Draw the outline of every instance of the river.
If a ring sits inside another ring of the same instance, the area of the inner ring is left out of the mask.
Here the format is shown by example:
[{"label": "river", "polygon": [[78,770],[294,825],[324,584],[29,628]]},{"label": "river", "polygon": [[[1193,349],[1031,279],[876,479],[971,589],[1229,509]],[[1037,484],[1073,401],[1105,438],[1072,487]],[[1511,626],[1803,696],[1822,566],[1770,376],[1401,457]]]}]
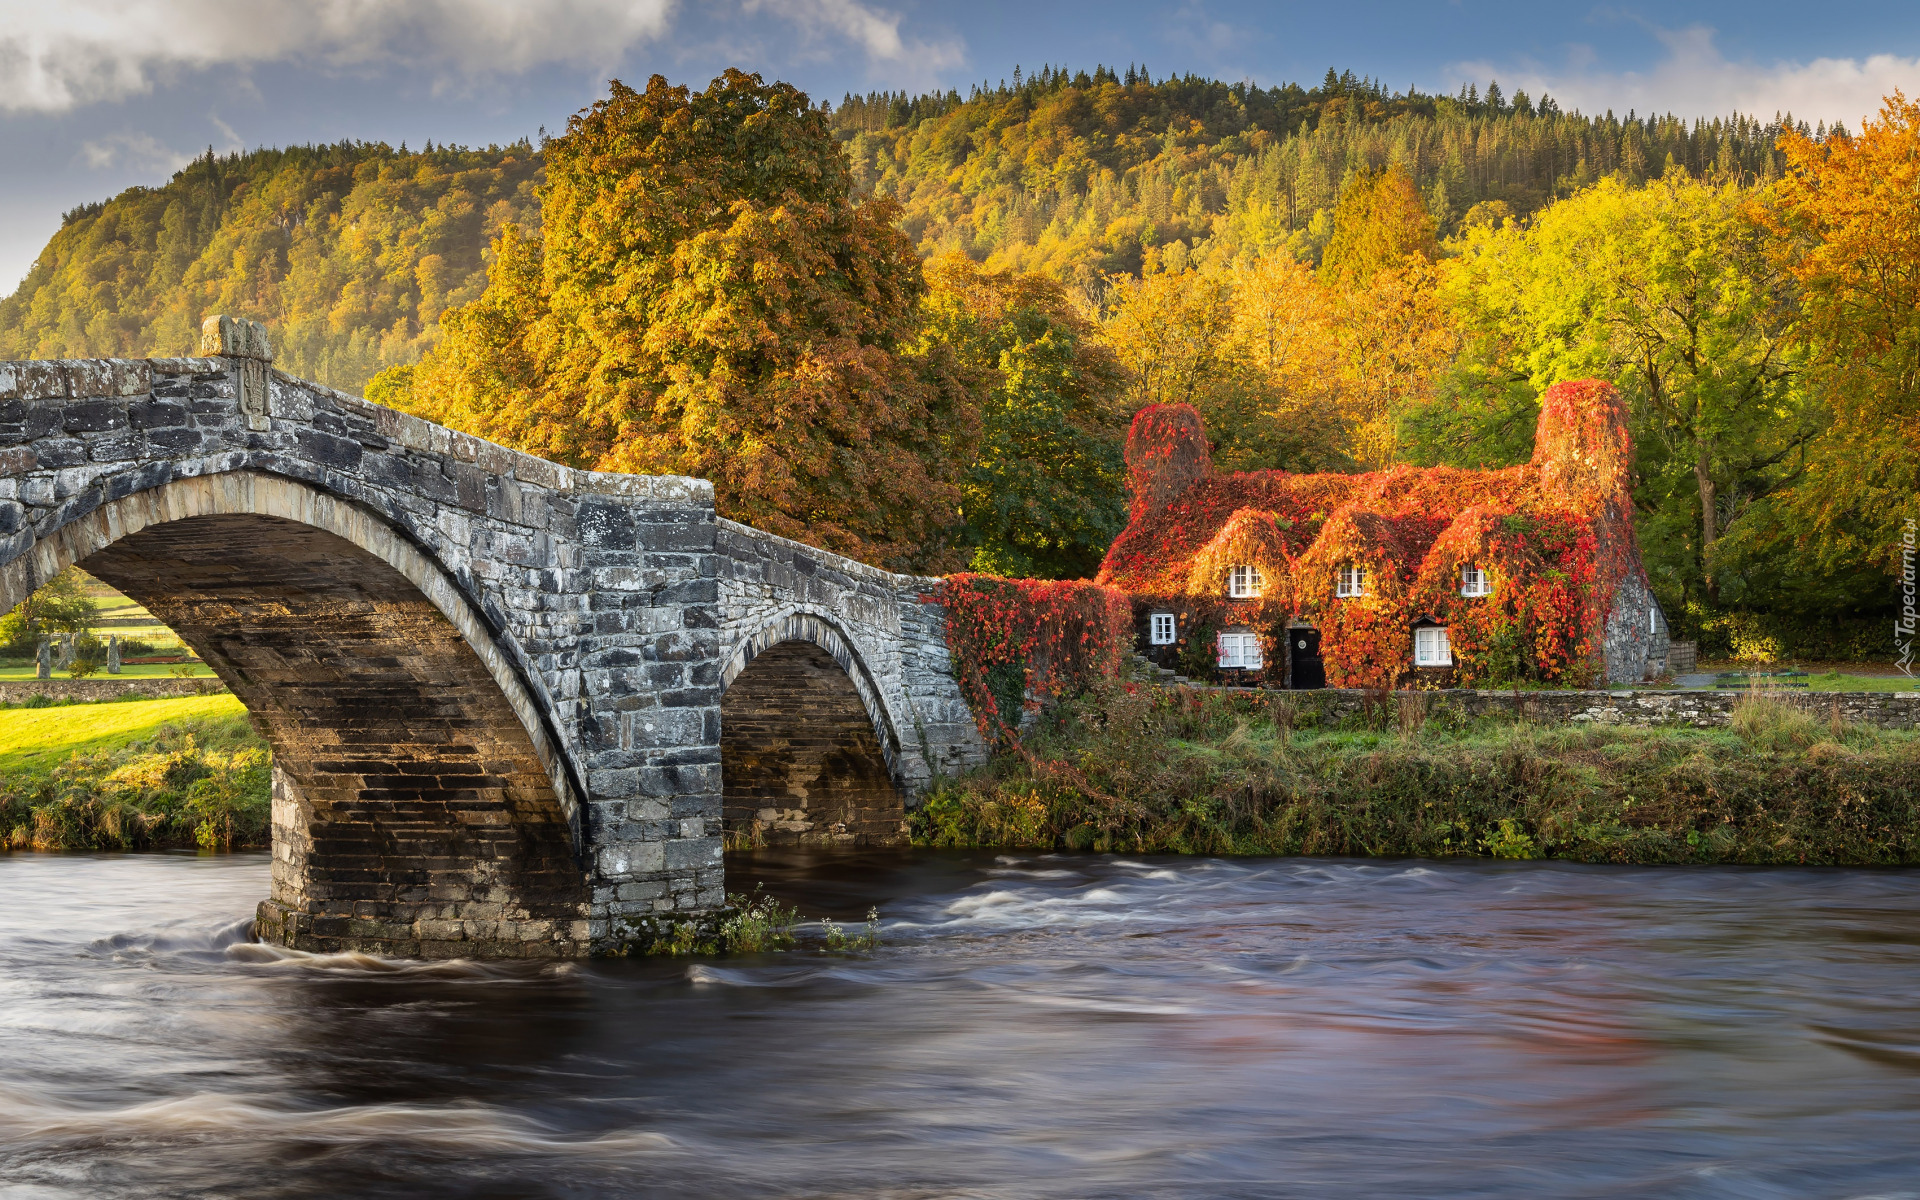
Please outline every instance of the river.
[{"label": "river", "polygon": [[735,860],[734,887],[763,886],[811,914],[853,918],[880,907],[884,942],[875,952],[528,965],[426,964],[289,953],[244,941],[246,917],[268,887],[265,855],[0,856],[0,1194],[12,1197],[1194,1196],[1845,1197],[1920,1195],[1920,872],[1633,868],[1533,863],[1171,859],[935,853],[819,857],[796,853]]}]

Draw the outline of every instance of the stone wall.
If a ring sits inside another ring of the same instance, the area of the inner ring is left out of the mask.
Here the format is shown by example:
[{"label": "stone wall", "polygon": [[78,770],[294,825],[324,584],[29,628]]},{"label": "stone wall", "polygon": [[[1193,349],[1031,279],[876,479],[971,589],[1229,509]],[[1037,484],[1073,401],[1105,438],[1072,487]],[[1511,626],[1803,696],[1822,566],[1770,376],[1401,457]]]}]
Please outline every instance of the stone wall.
[{"label": "stone wall", "polygon": [[1608,682],[1636,684],[1660,674],[1665,670],[1666,639],[1662,623],[1655,615],[1659,609],[1636,561],[1636,565],[1617,586],[1601,633],[1603,662]]},{"label": "stone wall", "polygon": [[220,680],[203,678],[126,678],[110,676],[98,676],[84,679],[53,678],[46,680],[0,681],[0,702],[18,704],[37,695],[44,695],[56,701],[80,701],[84,702],[181,697],[219,693],[228,690]]},{"label": "stone wall", "polygon": [[[1737,690],[1709,691],[1640,690],[1598,691],[1510,691],[1458,689],[1375,693],[1352,689],[1325,689],[1299,692],[1222,689],[1266,696],[1319,714],[1323,719],[1336,720],[1365,713],[1370,706],[1387,706],[1389,724],[1396,717],[1401,704],[1425,704],[1429,711],[1443,705],[1469,717],[1519,714],[1529,720],[1551,722],[1712,727],[1729,724],[1734,706],[1746,693]],[[1837,711],[1843,721],[1892,729],[1920,729],[1920,691],[1884,693],[1799,691],[1782,689],[1772,694],[1824,721]]]}]

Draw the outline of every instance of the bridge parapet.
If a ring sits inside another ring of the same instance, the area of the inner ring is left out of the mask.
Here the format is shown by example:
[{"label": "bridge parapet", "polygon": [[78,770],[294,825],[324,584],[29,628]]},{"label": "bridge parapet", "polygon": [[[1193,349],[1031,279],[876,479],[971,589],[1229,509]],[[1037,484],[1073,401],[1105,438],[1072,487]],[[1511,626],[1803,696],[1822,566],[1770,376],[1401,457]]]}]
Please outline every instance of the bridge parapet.
[{"label": "bridge parapet", "polygon": [[986,749],[955,680],[946,645],[943,610],[931,599],[942,581],[936,578],[900,575],[725,519],[719,521],[716,545],[719,578],[723,682],[730,684],[761,651],[789,640],[809,641],[832,654],[859,690],[892,776],[912,801],[937,774],[954,773],[984,761]]},{"label": "bridge parapet", "polygon": [[[786,631],[803,641],[844,640],[843,665],[864,689],[895,780],[911,794],[937,769],[977,760],[982,752],[947,666],[938,609],[919,600],[933,582],[894,575],[715,518],[711,484],[690,478],[614,475],[567,468],[269,369],[256,342],[234,330],[213,345],[230,353],[197,358],[0,362],[0,612],[76,561],[130,592],[181,633],[246,703],[276,751],[276,879],[262,931],[296,945],[431,954],[576,954],[616,944],[636,919],[721,905],[721,696],[747,643]],[[574,858],[576,882],[546,868],[520,879],[501,864],[554,836]]]}]

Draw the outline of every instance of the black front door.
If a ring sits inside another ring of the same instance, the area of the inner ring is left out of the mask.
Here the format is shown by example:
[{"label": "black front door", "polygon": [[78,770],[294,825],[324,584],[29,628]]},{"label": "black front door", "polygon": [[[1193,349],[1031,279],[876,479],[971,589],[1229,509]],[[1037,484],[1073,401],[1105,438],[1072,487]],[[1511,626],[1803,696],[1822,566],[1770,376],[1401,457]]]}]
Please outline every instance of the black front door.
[{"label": "black front door", "polygon": [[1287,631],[1291,666],[1290,687],[1294,689],[1317,689],[1326,687],[1326,677],[1320,654],[1320,632],[1310,628],[1295,628]]}]

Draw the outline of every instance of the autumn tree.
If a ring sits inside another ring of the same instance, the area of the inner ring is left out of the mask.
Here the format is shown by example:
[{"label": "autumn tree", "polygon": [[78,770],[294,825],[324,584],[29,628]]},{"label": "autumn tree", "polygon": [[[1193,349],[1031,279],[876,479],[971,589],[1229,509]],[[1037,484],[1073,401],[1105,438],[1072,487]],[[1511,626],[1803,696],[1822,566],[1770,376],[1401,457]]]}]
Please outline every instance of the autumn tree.
[{"label": "autumn tree", "polygon": [[1128,412],[1153,404],[1191,404],[1200,412],[1213,446],[1214,461],[1224,470],[1283,468],[1311,470],[1346,461],[1343,417],[1327,408],[1331,398],[1325,386],[1329,331],[1324,300],[1307,269],[1280,248],[1264,259],[1233,270],[1160,270],[1151,255],[1145,277],[1116,276],[1111,280],[1110,311],[1101,331],[1128,374]]},{"label": "autumn tree", "polygon": [[1437,255],[1436,224],[1412,179],[1397,164],[1383,171],[1360,171],[1346,184],[1333,214],[1333,229],[1322,258],[1322,269],[1362,286],[1381,270],[1399,270],[1413,263],[1431,263]]},{"label": "autumn tree", "polygon": [[1792,528],[1814,549],[1827,567],[1867,561],[1896,569],[1903,525],[1920,519],[1920,105],[1897,91],[1885,99],[1877,121],[1866,121],[1858,137],[1834,133],[1821,142],[1791,131],[1780,140],[1790,167],[1770,198],[1752,211],[1773,238],[1769,246],[1776,264],[1791,274],[1800,289],[1795,341],[1808,355],[1808,387],[1832,419],[1808,450],[1808,470],[1785,497]]},{"label": "autumn tree", "polygon": [[1669,598],[1721,600],[1718,543],[1736,524],[1759,518],[1756,505],[1791,480],[1798,454],[1818,425],[1796,384],[1796,357],[1786,337],[1791,311],[1744,208],[1749,196],[1737,183],[1703,183],[1677,171],[1640,189],[1611,178],[1538,214],[1530,225],[1483,225],[1468,232],[1448,286],[1474,328],[1473,347],[1494,358],[1466,376],[1496,390],[1512,379],[1534,395],[1558,381],[1600,376],[1619,385],[1632,407],[1643,543],[1655,581]]},{"label": "autumn tree", "polygon": [[1265,460],[1256,464],[1308,471],[1350,468],[1353,464],[1353,414],[1340,383],[1339,302],[1320,285],[1310,267],[1281,248],[1237,267],[1232,276],[1233,352],[1265,423],[1248,449]]},{"label": "autumn tree", "polygon": [[985,271],[960,255],[946,255],[928,263],[929,292],[922,335],[929,350],[946,346],[980,406],[978,449],[963,475],[961,510],[975,570],[997,574],[1057,578],[1090,577],[1125,520],[1123,374],[1093,325],[1073,308],[1062,286],[1040,275]]},{"label": "autumn tree", "polygon": [[1192,403],[1205,420],[1216,463],[1227,469],[1315,470],[1386,467],[1398,459],[1396,432],[1402,410],[1427,396],[1457,344],[1451,318],[1436,292],[1434,267],[1417,257],[1375,268],[1364,280],[1354,275],[1312,269],[1281,246],[1222,270],[1155,271],[1139,279],[1114,280],[1114,308],[1103,330],[1130,373],[1132,405]]},{"label": "autumn tree", "polygon": [[712,480],[721,514],[892,568],[928,570],[958,565],[959,473],[971,456],[973,408],[944,347],[913,352],[923,281],[918,257],[894,226],[891,203],[854,204],[847,165],[821,113],[795,88],[731,70],[698,95],[654,76],[643,93],[618,84],[547,145],[541,234],[505,234],[497,243],[487,293],[467,311],[445,316],[446,337],[416,368],[379,379],[369,393],[449,423],[571,464],[616,471],[691,475]]}]

